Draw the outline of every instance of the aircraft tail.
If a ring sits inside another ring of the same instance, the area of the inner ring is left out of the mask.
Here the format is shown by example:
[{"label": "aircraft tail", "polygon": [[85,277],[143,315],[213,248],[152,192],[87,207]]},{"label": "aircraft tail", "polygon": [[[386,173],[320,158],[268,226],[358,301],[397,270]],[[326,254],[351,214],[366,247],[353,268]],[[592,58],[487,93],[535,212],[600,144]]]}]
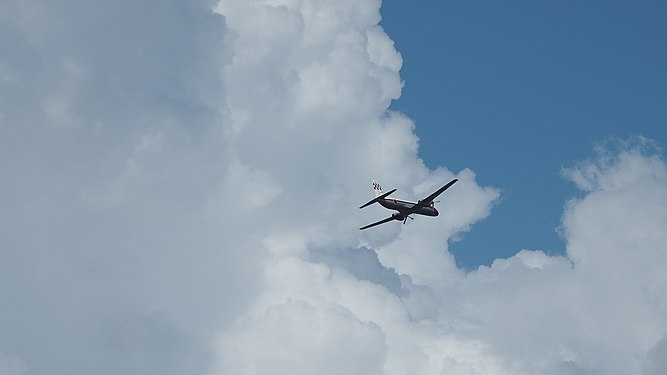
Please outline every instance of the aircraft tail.
[{"label": "aircraft tail", "polygon": [[373,180],[373,189],[375,194],[375,198],[374,198],[368,202],[363,205],[359,207],[360,209],[368,206],[374,203],[378,202],[382,199],[384,199],[388,196],[396,191],[396,189],[393,189],[385,193],[383,192],[381,187],[379,183],[377,181]]},{"label": "aircraft tail", "polygon": [[372,183],[374,193],[376,198],[382,195],[383,194],[381,185],[380,184],[377,180],[373,180]]}]

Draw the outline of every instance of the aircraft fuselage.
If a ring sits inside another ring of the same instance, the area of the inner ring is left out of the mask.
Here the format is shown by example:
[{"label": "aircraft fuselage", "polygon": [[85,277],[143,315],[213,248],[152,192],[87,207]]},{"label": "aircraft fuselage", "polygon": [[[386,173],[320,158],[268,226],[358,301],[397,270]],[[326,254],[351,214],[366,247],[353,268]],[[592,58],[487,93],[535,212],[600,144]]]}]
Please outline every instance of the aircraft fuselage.
[{"label": "aircraft fuselage", "polygon": [[438,216],[439,214],[436,208],[432,205],[422,207],[412,208],[418,203],[389,198],[384,198],[377,201],[385,208],[398,211],[402,214],[406,213],[411,214],[417,214],[429,216]]}]

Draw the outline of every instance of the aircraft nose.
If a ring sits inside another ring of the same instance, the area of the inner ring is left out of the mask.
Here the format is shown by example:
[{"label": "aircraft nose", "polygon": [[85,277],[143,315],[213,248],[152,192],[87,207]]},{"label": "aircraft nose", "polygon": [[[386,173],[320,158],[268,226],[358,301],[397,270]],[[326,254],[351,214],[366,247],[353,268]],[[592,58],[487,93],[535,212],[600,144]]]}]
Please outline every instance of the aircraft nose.
[{"label": "aircraft nose", "polygon": [[438,216],[439,214],[438,210],[435,208],[433,208],[434,214],[434,216]]}]

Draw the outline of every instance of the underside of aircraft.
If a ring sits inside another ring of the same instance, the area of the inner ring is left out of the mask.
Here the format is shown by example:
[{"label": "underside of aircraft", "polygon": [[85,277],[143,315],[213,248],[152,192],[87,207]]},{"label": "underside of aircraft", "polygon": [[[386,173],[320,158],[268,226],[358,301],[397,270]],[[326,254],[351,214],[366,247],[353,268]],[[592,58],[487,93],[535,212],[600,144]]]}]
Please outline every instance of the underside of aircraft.
[{"label": "underside of aircraft", "polygon": [[377,203],[388,209],[398,211],[389,217],[362,227],[361,226],[360,230],[366,229],[395,220],[406,222],[408,218],[412,219],[411,215],[415,214],[429,216],[436,216],[440,215],[434,205],[434,199],[458,181],[458,179],[454,179],[418,202],[414,202],[403,200],[390,198],[388,197],[398,189],[393,189],[385,193],[383,192],[380,184],[375,179],[373,182],[373,189],[375,193],[376,197],[358,208],[362,209],[372,204]]}]

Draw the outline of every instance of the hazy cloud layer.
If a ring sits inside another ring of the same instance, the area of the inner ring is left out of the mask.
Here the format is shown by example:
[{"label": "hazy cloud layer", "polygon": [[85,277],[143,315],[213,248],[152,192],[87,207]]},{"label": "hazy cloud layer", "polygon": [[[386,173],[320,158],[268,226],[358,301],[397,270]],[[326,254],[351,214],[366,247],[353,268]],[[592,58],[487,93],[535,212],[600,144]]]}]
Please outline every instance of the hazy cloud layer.
[{"label": "hazy cloud layer", "polygon": [[[594,157],[563,172],[583,193],[566,205],[561,230],[567,242],[567,257],[552,257],[539,250],[525,250],[470,273],[459,270],[447,249],[452,240],[488,215],[500,192],[477,185],[473,171],[429,170],[418,157],[418,143],[412,120],[387,108],[401,94],[401,57],[380,26],[380,1],[176,1],[7,1],[0,9],[0,95],[0,301],[0,374],[147,374],[276,374],[351,373],[376,374],[555,374],[580,373],[657,374],[666,371],[667,263],[667,166],[654,145],[641,137],[615,147],[601,146]],[[362,233],[357,228],[387,214],[378,208],[356,209],[371,196],[370,179],[378,178],[410,200],[422,197],[455,176],[461,180],[442,197],[438,219],[418,218],[404,226],[394,222]]]}]

